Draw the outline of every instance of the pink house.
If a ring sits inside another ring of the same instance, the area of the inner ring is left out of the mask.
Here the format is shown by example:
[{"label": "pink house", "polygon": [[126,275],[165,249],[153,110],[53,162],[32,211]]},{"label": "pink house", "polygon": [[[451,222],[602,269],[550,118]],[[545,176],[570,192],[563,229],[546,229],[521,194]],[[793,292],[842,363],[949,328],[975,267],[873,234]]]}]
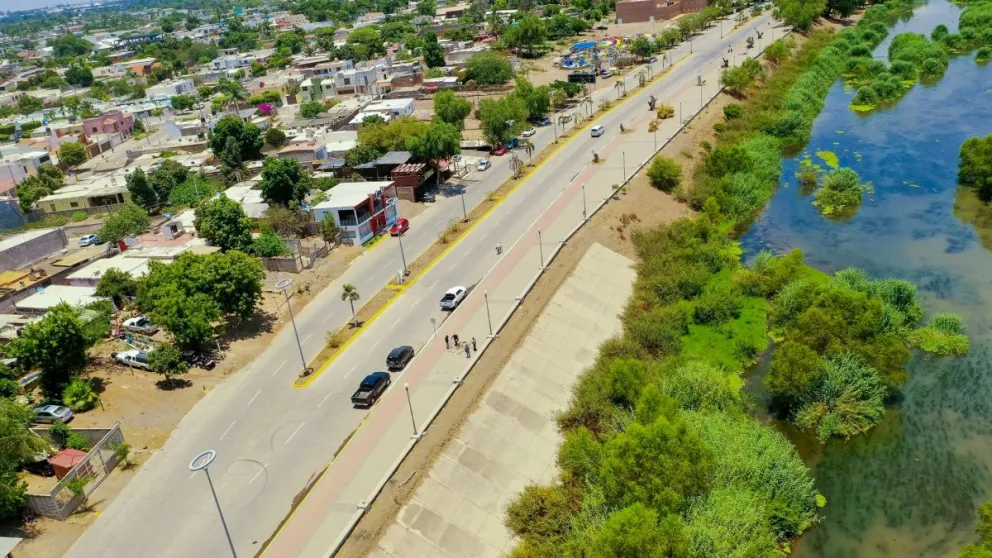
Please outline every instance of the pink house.
[{"label": "pink house", "polygon": [[117,110],[84,120],[83,127],[84,133],[88,135],[97,134],[109,134],[120,133],[124,137],[129,137],[133,134],[135,125],[133,115]]}]

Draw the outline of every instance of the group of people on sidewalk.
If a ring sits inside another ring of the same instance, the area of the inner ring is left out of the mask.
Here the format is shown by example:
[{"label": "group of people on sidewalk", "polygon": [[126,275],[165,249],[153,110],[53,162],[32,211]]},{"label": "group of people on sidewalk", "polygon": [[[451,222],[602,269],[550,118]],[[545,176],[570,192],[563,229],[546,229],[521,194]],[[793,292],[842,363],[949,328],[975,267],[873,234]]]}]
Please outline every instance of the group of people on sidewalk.
[{"label": "group of people on sidewalk", "polygon": [[[451,349],[453,343],[455,349],[460,349],[461,343],[459,337],[456,333],[452,335],[445,335],[445,339],[446,349]],[[472,337],[470,342],[464,342],[464,349],[467,358],[470,358],[472,351],[477,351],[477,342],[475,337]]]}]

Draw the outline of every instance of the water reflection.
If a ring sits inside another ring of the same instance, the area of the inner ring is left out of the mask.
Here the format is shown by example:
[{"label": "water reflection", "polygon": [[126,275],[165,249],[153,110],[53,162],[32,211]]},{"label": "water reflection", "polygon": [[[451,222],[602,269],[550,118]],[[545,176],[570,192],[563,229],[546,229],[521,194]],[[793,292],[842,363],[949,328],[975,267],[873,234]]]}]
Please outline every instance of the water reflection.
[{"label": "water reflection", "polygon": [[[814,466],[819,490],[828,497],[824,522],[799,541],[794,556],[953,556],[972,536],[973,507],[992,493],[992,371],[989,364],[992,353],[992,211],[955,184],[959,147],[968,137],[992,135],[992,66],[979,66],[968,56],[953,59],[945,77],[933,87],[916,86],[892,108],[862,117],[847,109],[851,94],[839,83],[833,88],[804,153],[785,162],[782,186],[759,221],[741,239],[751,255],[766,247],[779,252],[797,246],[805,251],[809,263],[826,271],[857,265],[876,275],[904,278],[919,284],[927,312],[955,312],[964,319],[973,342],[970,354],[956,359],[915,357],[910,366],[911,376],[900,401],[871,433],[851,441],[820,444],[789,431],[807,462]],[[840,164],[855,169],[875,190],[848,221],[829,220],[820,215],[809,192],[802,192],[795,175],[800,159],[827,150],[837,153]],[[913,20],[900,24],[890,37],[905,29],[928,34],[940,22],[956,30],[958,7],[936,0],[919,8]],[[759,402],[763,396],[758,388],[753,395]],[[761,381],[759,369],[750,384]]]}]

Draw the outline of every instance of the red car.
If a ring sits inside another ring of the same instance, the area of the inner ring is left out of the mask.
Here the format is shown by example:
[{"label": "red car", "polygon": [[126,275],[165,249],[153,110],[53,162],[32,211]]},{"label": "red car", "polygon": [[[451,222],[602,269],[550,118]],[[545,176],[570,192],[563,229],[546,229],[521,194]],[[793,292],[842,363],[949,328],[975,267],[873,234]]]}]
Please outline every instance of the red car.
[{"label": "red car", "polygon": [[506,147],[502,145],[498,145],[492,152],[493,155],[500,156],[505,155],[508,151]]},{"label": "red car", "polygon": [[396,222],[390,229],[391,236],[398,236],[404,234],[409,228],[409,221],[404,218],[399,218]]}]

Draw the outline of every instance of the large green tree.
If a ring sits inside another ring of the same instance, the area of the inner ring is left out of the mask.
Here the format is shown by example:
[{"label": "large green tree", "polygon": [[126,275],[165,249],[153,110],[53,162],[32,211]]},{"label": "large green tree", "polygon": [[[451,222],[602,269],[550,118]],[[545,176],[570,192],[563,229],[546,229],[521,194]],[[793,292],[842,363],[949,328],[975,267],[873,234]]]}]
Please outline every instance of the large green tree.
[{"label": "large green tree", "polygon": [[34,205],[36,201],[52,193],[64,185],[64,175],[58,168],[53,165],[47,163],[40,166],[36,175],[29,176],[23,180],[16,190],[17,197],[19,206],[23,212],[29,212],[34,209]]},{"label": "large green tree", "polygon": [[444,49],[439,43],[436,34],[431,31],[426,33],[424,40],[423,53],[425,62],[429,68],[442,67],[446,65]]},{"label": "large green tree", "polygon": [[66,169],[71,169],[76,167],[86,161],[88,157],[86,149],[80,142],[68,142],[61,145],[58,151],[59,164]]},{"label": "large green tree", "polygon": [[251,160],[260,158],[263,144],[260,129],[253,124],[247,123],[237,116],[228,115],[221,118],[216,124],[210,134],[208,144],[215,154],[220,154],[227,144],[228,138],[233,138],[237,144],[242,160]]},{"label": "large green tree", "polygon": [[36,367],[41,371],[40,387],[45,396],[52,399],[61,400],[62,391],[71,381],[75,374],[86,365],[88,345],[82,324],[75,309],[65,303],[60,303],[49,310],[42,319],[25,326],[18,337],[9,345],[8,351],[11,356],[18,359],[18,364],[27,369]]},{"label": "large green tree", "polygon": [[428,163],[434,168],[439,186],[441,182],[441,174],[440,164],[444,161],[450,160],[453,156],[460,153],[461,133],[454,125],[435,120],[423,135],[412,137],[407,140],[407,148],[416,160]]},{"label": "large green tree", "polygon": [[47,443],[28,429],[33,426],[35,414],[31,408],[21,404],[11,397],[1,397],[0,402],[0,473],[0,518],[14,517],[21,511],[26,500],[26,484],[19,479],[18,468],[25,463],[35,461],[38,455],[46,450]]},{"label": "large green tree", "polygon": [[786,24],[800,31],[807,31],[815,20],[827,10],[827,0],[773,0],[775,16]]},{"label": "large green tree", "polygon": [[506,84],[513,76],[513,68],[508,59],[494,52],[485,52],[472,55],[466,62],[465,73],[465,79],[481,86]]},{"label": "large green tree", "polygon": [[102,242],[108,242],[115,243],[129,236],[134,236],[144,232],[148,229],[150,221],[147,211],[133,203],[128,202],[110,214],[97,234]]},{"label": "large green tree", "polygon": [[532,58],[536,56],[535,49],[542,49],[547,35],[547,30],[543,21],[537,17],[532,15],[527,15],[505,33],[503,41],[506,45],[517,50],[518,53],[526,56]]},{"label": "large green tree", "polygon": [[355,52],[361,59],[365,60],[386,54],[384,42],[377,28],[373,26],[367,26],[355,30],[348,35],[346,42],[354,48]]},{"label": "large green tree", "polygon": [[201,237],[224,250],[234,250],[249,251],[252,244],[252,223],[239,203],[223,195],[202,202],[195,210],[194,226]]},{"label": "large green tree", "polygon": [[992,201],[992,135],[981,138],[971,138],[965,141],[960,149],[959,158],[958,180],[961,185],[974,188],[980,199],[986,202]]},{"label": "large green tree", "polygon": [[485,99],[480,103],[479,110],[483,137],[493,145],[504,144],[524,130],[529,112],[525,101],[514,95],[510,95],[498,100]]},{"label": "large green tree", "polygon": [[138,284],[131,274],[116,268],[111,268],[102,274],[96,288],[96,295],[102,297],[111,299],[118,307],[122,306],[126,298],[135,296],[137,293],[137,288]]},{"label": "large green tree", "polygon": [[264,162],[260,187],[263,199],[268,203],[273,205],[288,206],[293,203],[298,204],[303,201],[310,188],[311,183],[309,173],[299,162],[294,159],[267,158]]},{"label": "large green tree", "polygon": [[460,130],[464,128],[464,120],[472,112],[472,104],[469,100],[457,97],[452,91],[442,90],[435,94],[433,102],[436,119],[437,118],[442,121],[455,126]]},{"label": "large green tree", "polygon": [[139,167],[134,171],[125,176],[125,181],[128,191],[130,192],[132,201],[136,204],[147,209],[154,208],[158,202],[158,198],[155,191],[152,187],[144,170]]}]

